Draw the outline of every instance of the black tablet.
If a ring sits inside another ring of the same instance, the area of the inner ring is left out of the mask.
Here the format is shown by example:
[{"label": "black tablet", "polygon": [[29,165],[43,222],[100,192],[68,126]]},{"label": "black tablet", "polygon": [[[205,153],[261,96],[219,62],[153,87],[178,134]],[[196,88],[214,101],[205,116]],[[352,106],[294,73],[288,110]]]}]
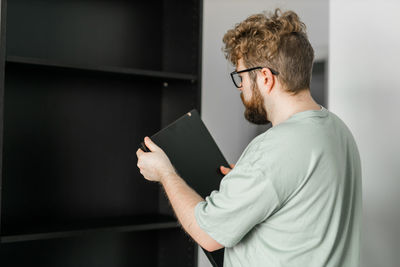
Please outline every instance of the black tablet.
[{"label": "black tablet", "polygon": [[[154,143],[161,147],[168,156],[178,173],[186,182],[191,187],[200,195],[204,198],[209,195],[214,190],[218,190],[221,180],[223,176],[219,169],[220,165],[229,166],[226,160],[198,114],[197,110],[192,110],[157,133],[150,137]],[[214,267],[223,266],[223,249],[210,253],[204,250],[208,258]],[[149,151],[142,142],[141,144],[142,150]]]}]

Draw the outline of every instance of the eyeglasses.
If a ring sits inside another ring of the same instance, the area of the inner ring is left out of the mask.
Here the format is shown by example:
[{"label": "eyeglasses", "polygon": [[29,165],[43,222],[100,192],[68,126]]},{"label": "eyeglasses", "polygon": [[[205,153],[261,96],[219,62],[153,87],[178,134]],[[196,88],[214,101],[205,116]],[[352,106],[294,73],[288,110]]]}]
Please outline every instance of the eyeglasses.
[{"label": "eyeglasses", "polygon": [[[241,73],[248,72],[259,69],[263,69],[263,67],[255,67],[251,68],[239,71],[234,71],[230,73],[232,80],[234,84],[237,88],[241,88],[242,86],[242,79],[240,75],[239,74]],[[268,68],[271,72],[273,75],[277,75],[280,73],[270,68]]]}]

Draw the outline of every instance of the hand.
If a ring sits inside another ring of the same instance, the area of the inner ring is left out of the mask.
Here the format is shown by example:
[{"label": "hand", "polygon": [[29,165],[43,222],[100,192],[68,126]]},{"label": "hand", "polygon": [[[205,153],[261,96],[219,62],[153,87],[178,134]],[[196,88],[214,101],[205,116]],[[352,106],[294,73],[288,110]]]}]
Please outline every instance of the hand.
[{"label": "hand", "polygon": [[163,178],[167,176],[172,173],[176,173],[174,168],[165,152],[153,142],[151,140],[149,137],[145,137],[144,141],[146,146],[149,148],[151,152],[145,152],[139,148],[136,153],[138,159],[137,166],[139,167],[140,171],[144,178],[150,181],[161,182]]},{"label": "hand", "polygon": [[230,164],[230,167],[232,168],[223,167],[225,166],[220,166],[220,170],[223,175],[225,175],[229,173],[235,166],[235,164]]}]

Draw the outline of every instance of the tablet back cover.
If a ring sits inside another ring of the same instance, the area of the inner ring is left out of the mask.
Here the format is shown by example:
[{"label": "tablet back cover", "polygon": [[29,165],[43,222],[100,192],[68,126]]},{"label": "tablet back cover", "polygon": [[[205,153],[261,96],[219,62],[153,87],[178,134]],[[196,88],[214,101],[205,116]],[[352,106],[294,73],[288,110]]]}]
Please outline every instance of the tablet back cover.
[{"label": "tablet back cover", "polygon": [[[209,195],[214,190],[218,190],[221,180],[223,176],[219,169],[220,165],[229,166],[226,160],[198,114],[197,110],[192,110],[151,137],[152,141],[164,150],[180,176],[185,180],[188,185],[204,198]],[[210,253],[204,250],[211,263],[215,266],[223,267],[223,249]],[[142,149],[147,149],[142,142]]]}]

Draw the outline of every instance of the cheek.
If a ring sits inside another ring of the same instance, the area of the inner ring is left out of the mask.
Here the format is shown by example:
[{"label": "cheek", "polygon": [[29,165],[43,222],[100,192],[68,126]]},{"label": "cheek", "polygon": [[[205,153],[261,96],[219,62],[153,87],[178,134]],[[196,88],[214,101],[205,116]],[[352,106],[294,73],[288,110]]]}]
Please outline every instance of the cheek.
[{"label": "cheek", "polygon": [[242,76],[242,83],[243,89],[250,89],[251,85],[251,83],[250,79],[246,74],[243,78]]},{"label": "cheek", "polygon": [[251,97],[252,92],[251,83],[250,81],[249,83],[249,79],[244,79],[242,83],[243,87],[242,85],[242,91],[244,95],[244,96],[249,97]]},{"label": "cheek", "polygon": [[251,100],[252,96],[252,90],[249,88],[243,88],[242,93],[244,100],[249,101]]}]

